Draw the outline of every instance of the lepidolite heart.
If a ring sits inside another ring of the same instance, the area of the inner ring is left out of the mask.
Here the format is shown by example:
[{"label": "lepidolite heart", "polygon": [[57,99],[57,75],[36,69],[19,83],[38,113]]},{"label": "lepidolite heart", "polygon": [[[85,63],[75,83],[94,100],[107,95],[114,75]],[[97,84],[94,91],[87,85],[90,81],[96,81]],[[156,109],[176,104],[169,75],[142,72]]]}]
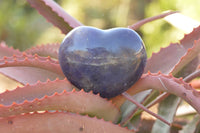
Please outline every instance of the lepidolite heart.
[{"label": "lepidolite heart", "polygon": [[120,94],[125,91],[129,88],[139,79],[143,72],[146,62],[146,53],[143,42],[139,35],[134,31],[130,29],[126,28],[115,28],[107,30],[101,30],[93,27],[85,26],[81,26],[72,30],[71,32],[67,34],[60,47],[59,52],[59,61],[63,72],[70,82],[80,89],[83,89],[88,92],[88,91],[93,90],[94,93],[100,93],[100,96],[110,98]]}]

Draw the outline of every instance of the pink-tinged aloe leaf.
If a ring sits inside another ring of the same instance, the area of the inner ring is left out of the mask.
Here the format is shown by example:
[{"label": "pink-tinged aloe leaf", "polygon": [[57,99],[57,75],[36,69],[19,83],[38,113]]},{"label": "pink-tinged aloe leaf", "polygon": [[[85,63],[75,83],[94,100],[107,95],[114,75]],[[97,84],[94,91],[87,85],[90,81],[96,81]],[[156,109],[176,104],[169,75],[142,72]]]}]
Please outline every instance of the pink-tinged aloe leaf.
[{"label": "pink-tinged aloe leaf", "polygon": [[[194,41],[194,44],[192,48],[189,48],[187,52],[174,67],[172,71],[172,74],[178,76],[184,77],[188,75],[188,73],[192,73],[190,72],[192,71],[187,69],[196,69],[196,68],[198,64],[198,57],[200,49],[200,40],[196,40],[198,41]],[[177,108],[179,105],[181,100],[180,99],[180,98],[173,95],[170,95],[170,96],[161,102],[160,102],[158,110],[158,114],[170,122],[173,122],[174,117],[176,113]],[[159,132],[160,127],[162,127],[162,131],[163,133],[167,133],[170,131],[170,127],[166,125],[164,125],[161,121],[157,120],[154,125],[152,131],[153,132]]]},{"label": "pink-tinged aloe leaf", "polygon": [[47,57],[49,56],[53,58],[58,59],[58,50],[60,46],[60,45],[59,43],[56,43],[52,44],[47,44],[34,47],[31,48],[26,50],[25,52],[28,54],[32,54],[32,55],[36,54],[40,56],[44,56]]},{"label": "pink-tinged aloe leaf", "polygon": [[[188,44],[192,43],[190,40],[191,35],[186,35],[184,39],[181,41],[184,46],[187,47],[187,52],[183,55],[179,61],[173,68],[171,71],[172,75],[176,76],[177,77],[185,77],[195,70],[197,68],[199,61],[198,63],[198,58],[200,47],[200,40],[194,40],[193,46],[190,49]],[[171,95],[170,98],[171,99],[167,98],[161,102],[160,102],[158,110],[158,114],[170,122],[173,122],[174,117],[177,109],[180,104],[180,100],[182,100],[178,97],[173,95]],[[153,132],[159,131],[160,127],[159,129],[160,125],[162,127],[162,131],[163,133],[167,133],[170,131],[170,127],[166,125],[164,125],[161,121],[157,120],[154,125],[152,131]],[[198,34],[197,37],[199,37]]]},{"label": "pink-tinged aloe leaf", "polygon": [[186,50],[187,49],[188,49],[192,47],[195,40],[198,40],[200,37],[199,33],[200,35],[200,26],[196,28],[194,28],[192,32],[188,34],[187,33],[181,41],[180,39],[180,44],[182,44]]},{"label": "pink-tinged aloe leaf", "polygon": [[[174,67],[172,71],[172,75],[176,75],[178,78],[179,76],[183,77],[187,76],[191,71],[195,70],[198,64],[198,57],[200,49],[200,40],[196,40],[198,41],[194,41],[194,44],[192,48],[189,48],[187,52]],[[158,110],[158,114],[170,122],[173,122],[174,117],[176,113],[177,107],[179,106],[180,102],[180,98],[173,95],[170,95],[170,96],[161,102],[160,102]],[[152,131],[153,132],[159,132],[160,127],[162,127],[162,131],[163,133],[167,133],[170,131],[170,127],[162,123],[161,121],[157,120],[154,125]]]},{"label": "pink-tinged aloe leaf", "polygon": [[153,53],[151,57],[152,58],[149,58],[146,65],[144,73],[145,72],[146,74],[149,70],[150,71],[154,73],[161,71],[163,73],[168,74],[178,62],[182,56],[186,53],[187,50],[181,45],[177,43],[173,44],[172,44],[165,48],[161,48],[161,50],[157,53]]},{"label": "pink-tinged aloe leaf", "polygon": [[50,113],[51,112],[46,112],[44,113],[39,113],[27,114],[16,116],[5,118],[1,118],[0,121],[0,132],[9,133],[13,133],[13,131],[16,133],[24,133],[29,132],[46,133],[44,132],[53,133],[67,133],[65,132],[74,133],[82,133],[80,132],[87,133],[133,133],[133,131],[129,130],[126,128],[121,127],[110,122],[102,120],[103,119],[92,118],[88,116],[84,116],[76,114],[60,112],[56,112]]},{"label": "pink-tinged aloe leaf", "polygon": [[[118,121],[120,115],[119,111],[111,102],[106,100],[107,99],[102,98],[98,95],[94,95],[91,91],[91,93],[87,93],[82,90],[83,91],[76,91],[74,90],[68,93],[65,89],[62,93],[57,93],[56,91],[53,95],[49,96],[46,95],[40,99],[36,98],[34,100],[30,101],[25,100],[23,103],[18,104],[14,102],[13,103],[12,105],[6,106],[2,104],[0,106],[0,117],[5,117],[18,114],[32,112],[36,111],[55,110],[60,110],[90,115],[91,116],[96,116],[99,118],[104,118],[104,120],[116,122]],[[34,86],[37,87],[37,86],[38,85]]]},{"label": "pink-tinged aloe leaf", "polygon": [[[148,73],[146,74],[145,74],[126,92],[130,94],[131,95],[133,95],[145,90],[149,89],[153,89],[158,90],[164,92],[168,92],[175,95],[180,97],[183,99],[196,109],[199,114],[200,112],[200,106],[199,102],[200,98],[200,93],[191,87],[191,85],[185,82],[181,79],[174,78],[172,75],[166,75],[159,73],[156,74]],[[118,106],[120,106],[126,99],[119,95],[119,96],[112,98],[113,103],[114,103]]]},{"label": "pink-tinged aloe leaf", "polygon": [[[179,42],[181,43],[176,43],[172,44],[165,48],[162,48],[157,54],[153,54],[151,58],[148,61],[145,69],[145,73],[148,71],[154,72],[155,73],[159,71],[163,72],[161,73],[169,74],[171,71],[175,77],[184,77],[188,75],[188,73],[190,73],[196,69],[198,62],[197,55],[195,52],[194,40],[195,40],[199,39],[200,29],[200,27],[199,27],[195,29],[194,29],[192,33],[189,34],[184,36],[184,38]],[[173,120],[173,115],[177,111],[172,108],[172,110],[170,114],[168,113],[167,112],[165,116],[163,114],[162,117],[166,117],[167,118]],[[174,101],[175,101],[173,106],[177,106],[180,104],[179,103],[176,97],[174,95]],[[193,58],[189,59],[189,63],[186,59],[187,58],[192,55],[192,57]],[[166,125],[166,131],[170,128]],[[166,100],[165,100],[161,102],[165,102],[169,102]],[[159,106],[159,108],[162,108],[162,106]],[[165,108],[164,105],[163,108]],[[196,46],[197,48],[197,43]],[[192,50],[190,49],[193,48]],[[176,66],[175,68],[173,67]],[[174,72],[173,70],[174,68]],[[170,117],[171,115],[171,119]]]},{"label": "pink-tinged aloe leaf", "polygon": [[[181,43],[173,43],[168,46],[169,47],[163,48],[157,53],[155,55],[155,52],[149,60],[148,58],[147,64],[145,68],[145,73],[149,71],[155,73],[159,71],[163,72],[161,73],[169,74],[173,69],[176,64],[180,61],[181,57],[185,55],[186,54],[188,49],[192,48],[194,43],[194,40],[198,40],[200,37],[200,27],[196,27],[190,34],[186,35],[185,36],[180,42]],[[179,71],[181,70],[176,70]],[[163,65],[164,64],[166,65]]]},{"label": "pink-tinged aloe leaf", "polygon": [[[181,101],[180,97],[178,97],[174,95],[171,95],[159,103],[158,111],[158,115],[163,116],[161,117],[167,120],[172,123],[175,115],[176,115],[178,107],[179,106]],[[196,61],[196,57],[195,60],[191,61],[189,64],[191,64],[190,66],[186,65],[186,68],[181,70],[178,75],[177,73],[176,75],[177,75],[185,77],[183,80],[183,81],[188,82],[195,78],[199,76],[200,72],[199,70],[196,71],[188,75],[188,73],[186,73],[188,68],[189,68],[190,70],[193,65],[193,62],[195,66],[196,68],[197,64],[198,63],[194,63],[194,61]],[[156,132],[161,130],[159,130],[160,128],[158,127],[162,127],[162,132],[164,133],[168,133],[170,131],[170,127],[162,123],[161,121],[157,120],[156,121],[153,127],[152,132]],[[191,54],[187,54],[191,51],[189,49],[188,52],[184,58],[184,59],[188,57],[186,56]],[[180,60],[180,65],[181,63],[184,60]],[[196,110],[193,109],[195,113]],[[189,75],[186,77],[184,76]]]},{"label": "pink-tinged aloe leaf", "polygon": [[200,116],[198,115],[197,115],[191,120],[193,121],[191,121],[183,127],[183,129],[178,133],[198,133],[199,132],[200,124]]},{"label": "pink-tinged aloe leaf", "polygon": [[27,82],[31,84],[34,84],[37,80],[46,81],[48,78],[52,80],[52,78],[54,79],[57,77],[61,79],[64,79],[64,74],[63,74],[59,64],[58,61],[54,60],[49,57],[41,57],[37,55],[31,56],[33,55],[28,55],[24,53],[20,55],[14,55],[10,57],[5,57],[1,59],[0,60],[0,72],[5,75],[23,84],[26,84]]},{"label": "pink-tinged aloe leaf", "polygon": [[3,58],[5,56],[12,56],[13,54],[18,55],[20,55],[22,53],[18,50],[16,50],[11,47],[8,47],[4,42],[0,42],[0,58]]},{"label": "pink-tinged aloe leaf", "polygon": [[70,82],[65,78],[66,79],[61,80],[57,79],[53,81],[47,80],[46,82],[42,82],[38,81],[36,84],[32,85],[30,85],[28,84],[23,87],[18,87],[11,91],[7,90],[4,92],[0,94],[0,104],[7,106],[11,105],[14,102],[18,104],[22,103],[26,100],[28,101],[32,101],[37,98],[40,99],[41,99],[45,96],[52,96],[55,92],[60,93],[61,93],[65,90],[68,91],[72,91],[73,89],[73,88]]},{"label": "pink-tinged aloe leaf", "polygon": [[0,73],[8,77],[9,78],[14,80],[22,84],[22,85],[26,85],[27,83],[30,84],[35,84],[38,80],[42,82],[45,82],[47,79],[54,80],[57,78],[62,79],[64,79],[64,77],[50,71],[44,69],[32,67],[7,67],[3,68],[0,68]]},{"label": "pink-tinged aloe leaf", "polygon": [[[184,65],[185,66],[197,57],[198,57],[200,49],[200,39],[196,41],[195,39],[193,47],[188,49],[187,53],[182,57],[181,58],[178,64],[176,64],[171,72],[173,75],[177,74],[182,68],[183,70]],[[189,65],[193,65],[193,64],[196,66],[194,66],[196,69],[197,65],[198,64],[196,64],[195,65],[194,63]]]},{"label": "pink-tinged aloe leaf", "polygon": [[62,32],[64,34],[66,34],[74,28],[82,25],[79,21],[74,18],[64,11],[57,3],[52,0],[27,0],[31,5],[33,7],[38,10],[38,12],[42,15],[50,22],[55,26],[59,28]]},{"label": "pink-tinged aloe leaf", "polygon": [[59,75],[63,76],[62,71],[59,65],[58,61],[53,60],[49,57],[41,57],[37,55],[32,56],[32,55],[23,54],[19,56],[14,55],[10,57],[5,57],[2,59],[0,59],[0,68],[7,67],[16,67],[20,66],[27,67],[34,67],[43,69],[48,70],[52,72],[54,72],[58,74]]}]

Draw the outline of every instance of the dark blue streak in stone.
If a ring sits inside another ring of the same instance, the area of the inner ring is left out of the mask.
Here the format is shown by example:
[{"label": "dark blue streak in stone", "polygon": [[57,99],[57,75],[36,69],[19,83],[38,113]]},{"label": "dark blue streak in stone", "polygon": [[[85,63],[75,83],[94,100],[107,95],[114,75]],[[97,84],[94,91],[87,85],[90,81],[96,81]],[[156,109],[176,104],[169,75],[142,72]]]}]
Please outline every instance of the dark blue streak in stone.
[{"label": "dark blue streak in stone", "polygon": [[88,92],[88,91],[93,90],[94,93],[100,93],[100,96],[110,98],[118,95],[125,91],[133,85],[141,76],[143,72],[146,62],[146,53],[142,39],[139,36],[136,32],[130,29],[126,28],[115,28],[108,30],[101,30],[96,28],[85,26],[81,26],[73,30],[66,36],[61,45],[59,51],[59,61],[62,69],[65,75],[71,83],[80,89],[84,88],[83,89]]}]

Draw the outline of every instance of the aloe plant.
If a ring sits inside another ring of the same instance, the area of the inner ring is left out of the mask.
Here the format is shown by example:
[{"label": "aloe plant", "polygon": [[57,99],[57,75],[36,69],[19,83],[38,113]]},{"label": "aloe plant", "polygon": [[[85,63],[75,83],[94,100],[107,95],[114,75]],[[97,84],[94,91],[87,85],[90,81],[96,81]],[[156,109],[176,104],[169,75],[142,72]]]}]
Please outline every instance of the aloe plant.
[{"label": "aloe plant", "polygon": [[[108,133],[113,132],[117,133],[142,132],[141,128],[149,127],[150,123],[144,121],[141,117],[143,110],[158,118],[148,131],[155,132],[170,132],[171,129],[176,128],[182,133],[195,132],[199,132],[200,94],[196,88],[199,88],[199,80],[193,80],[200,76],[199,66],[200,36],[200,27],[196,27],[191,33],[187,34],[177,43],[171,43],[167,48],[161,48],[159,52],[153,54],[147,61],[143,74],[137,82],[125,92],[112,98],[102,98],[99,94],[95,94],[91,91],[87,92],[77,89],[64,75],[61,69],[58,59],[58,50],[61,44],[50,44],[33,47],[22,52],[7,46],[3,41],[0,45],[0,73],[20,83],[23,87],[17,87],[11,91],[6,90],[0,94],[0,132],[4,132],[8,133],[15,132],[65,132],[74,133],[78,132],[93,133],[93,132],[100,133],[104,132]],[[61,30],[63,34],[67,34],[73,29],[83,25],[77,20],[65,12],[58,4],[51,0],[27,0],[30,4],[33,7],[50,22]],[[192,120],[188,121],[184,124],[178,124],[174,121],[176,112],[181,103],[182,99],[192,106],[195,110]],[[154,20],[162,18],[176,12],[169,12],[137,22],[128,28],[135,30],[144,24]],[[159,103],[158,114],[155,114],[147,109],[156,104]]]}]

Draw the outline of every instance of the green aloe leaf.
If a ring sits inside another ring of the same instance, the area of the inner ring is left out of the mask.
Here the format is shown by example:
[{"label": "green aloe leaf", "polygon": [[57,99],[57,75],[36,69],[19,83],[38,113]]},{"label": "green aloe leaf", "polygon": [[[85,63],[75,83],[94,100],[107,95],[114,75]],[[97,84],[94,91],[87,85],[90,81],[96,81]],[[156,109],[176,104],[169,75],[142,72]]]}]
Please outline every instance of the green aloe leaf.
[{"label": "green aloe leaf", "polygon": [[196,115],[189,123],[185,125],[181,131],[178,133],[198,133],[200,131],[199,127],[200,129],[200,116],[198,115]]},{"label": "green aloe leaf", "polygon": [[[169,122],[172,123],[174,119],[175,113],[173,112],[176,112],[177,108],[177,107],[179,104],[181,100],[180,99],[180,98],[174,95],[171,95],[167,97],[164,101],[168,101],[166,102],[160,102],[159,106],[160,106],[158,113],[163,118]],[[153,125],[152,132],[150,133],[161,133],[159,132],[165,133],[169,133],[170,131],[170,126],[167,125],[159,120],[156,120],[155,124]]]}]

